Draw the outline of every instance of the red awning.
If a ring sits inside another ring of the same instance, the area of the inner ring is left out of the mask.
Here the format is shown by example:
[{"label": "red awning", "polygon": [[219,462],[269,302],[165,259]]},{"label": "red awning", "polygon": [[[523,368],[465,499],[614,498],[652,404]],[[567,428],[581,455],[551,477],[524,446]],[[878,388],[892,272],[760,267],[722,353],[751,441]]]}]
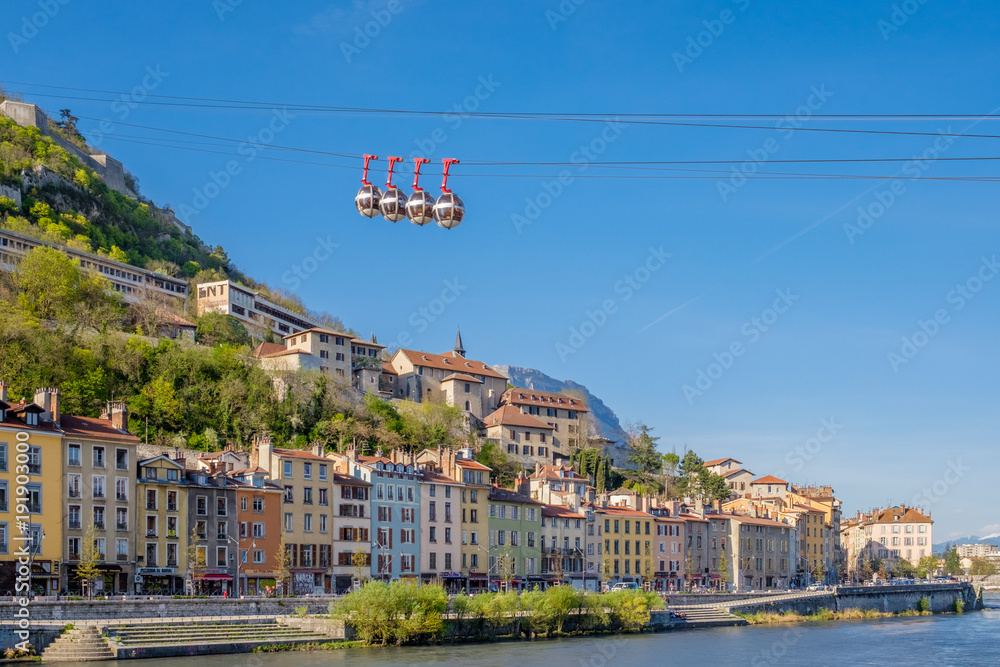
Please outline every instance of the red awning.
[{"label": "red awning", "polygon": [[197,580],[202,581],[231,581],[233,577],[231,575],[223,574],[206,574],[197,577]]}]

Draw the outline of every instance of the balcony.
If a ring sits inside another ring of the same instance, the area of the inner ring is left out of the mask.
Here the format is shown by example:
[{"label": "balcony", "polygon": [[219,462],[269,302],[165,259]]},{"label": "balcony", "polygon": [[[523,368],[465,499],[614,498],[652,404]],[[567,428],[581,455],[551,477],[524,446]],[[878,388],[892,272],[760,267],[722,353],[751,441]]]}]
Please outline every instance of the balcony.
[{"label": "balcony", "polygon": [[156,510],[158,505],[154,502],[147,502],[146,505],[146,509],[149,510]]},{"label": "balcony", "polygon": [[178,563],[177,559],[175,557],[174,559],[168,558],[166,564],[167,567],[177,567]]},{"label": "balcony", "polygon": [[119,553],[118,555],[117,553],[116,560],[119,562],[126,562],[128,559],[128,554],[123,554]]},{"label": "balcony", "polygon": [[177,512],[177,504],[175,503],[168,503],[167,506],[167,511]]},{"label": "balcony", "polygon": [[147,557],[145,565],[147,567],[156,567],[158,566],[155,558],[151,558]]},{"label": "balcony", "polygon": [[95,490],[93,494],[93,498],[96,499],[103,499],[107,496],[105,496],[105,492],[102,490]]},{"label": "balcony", "polygon": [[102,553],[99,553],[95,554],[95,559],[98,561],[105,561],[106,559],[106,555]]},{"label": "balcony", "polygon": [[68,528],[72,530],[77,530],[81,529],[81,522],[78,520],[74,521],[70,520],[68,523]]},{"label": "balcony", "polygon": [[68,556],[68,560],[71,561],[79,561],[80,559],[80,553],[70,553]]},{"label": "balcony", "polygon": [[95,520],[93,526],[94,524],[95,529],[101,530],[105,530],[105,525],[104,521],[99,521]]},{"label": "balcony", "polygon": [[175,530],[168,530],[167,533],[167,537],[170,538],[177,538],[177,531]]},{"label": "balcony", "polygon": [[27,504],[27,509],[28,513],[33,514],[41,514],[41,509],[40,504],[36,503],[32,504]]},{"label": "balcony", "polygon": [[76,489],[70,488],[68,492],[68,497],[71,498],[77,498],[77,499],[81,497],[81,493],[79,489]]},{"label": "balcony", "polygon": [[128,531],[129,529],[128,523],[124,522],[117,522],[116,525],[116,530],[119,531]]},{"label": "balcony", "polygon": [[120,493],[116,494],[116,501],[119,502],[128,502],[128,498],[126,494],[123,494]]},{"label": "balcony", "polygon": [[26,465],[28,469],[28,474],[37,475],[41,474],[41,463],[30,463]]},{"label": "balcony", "polygon": [[157,537],[157,531],[155,530],[147,530],[146,535],[146,537],[153,538]]}]

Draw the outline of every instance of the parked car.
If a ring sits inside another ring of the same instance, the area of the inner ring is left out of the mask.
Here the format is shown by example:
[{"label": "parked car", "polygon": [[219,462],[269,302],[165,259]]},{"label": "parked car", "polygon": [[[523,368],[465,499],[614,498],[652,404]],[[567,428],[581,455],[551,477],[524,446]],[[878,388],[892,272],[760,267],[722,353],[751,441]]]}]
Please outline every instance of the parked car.
[{"label": "parked car", "polygon": [[824,590],[825,587],[821,584],[814,583],[807,586],[806,591],[819,591]]},{"label": "parked car", "polygon": [[610,590],[612,591],[623,590],[637,590],[640,588],[636,582],[620,582],[613,585]]}]

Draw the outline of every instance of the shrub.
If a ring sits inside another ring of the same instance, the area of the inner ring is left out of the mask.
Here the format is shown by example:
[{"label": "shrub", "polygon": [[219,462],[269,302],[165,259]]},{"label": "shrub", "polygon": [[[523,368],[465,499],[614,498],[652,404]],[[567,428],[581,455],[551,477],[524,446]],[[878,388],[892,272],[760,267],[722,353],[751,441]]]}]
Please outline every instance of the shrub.
[{"label": "shrub", "polygon": [[919,600],[917,606],[917,610],[920,612],[929,612],[931,609],[931,605],[928,596],[922,596]]},{"label": "shrub", "polygon": [[304,606],[299,606],[301,607],[296,607],[294,611],[294,615],[300,618],[305,618],[308,614],[308,608]]},{"label": "shrub", "polygon": [[955,601],[953,606],[955,613],[962,614],[964,610],[965,603],[961,598],[957,598]]},{"label": "shrub", "polygon": [[329,605],[330,616],[351,623],[364,643],[385,645],[391,643],[399,645],[429,639],[439,635],[443,629],[442,615],[447,608],[448,598],[443,588],[439,586],[419,586],[409,583],[372,581]]}]

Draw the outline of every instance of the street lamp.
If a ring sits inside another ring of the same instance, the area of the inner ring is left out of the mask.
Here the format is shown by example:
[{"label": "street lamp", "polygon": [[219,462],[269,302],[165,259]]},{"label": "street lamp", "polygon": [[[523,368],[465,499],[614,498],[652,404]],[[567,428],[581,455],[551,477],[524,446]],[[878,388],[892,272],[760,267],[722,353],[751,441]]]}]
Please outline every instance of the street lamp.
[{"label": "street lamp", "polygon": [[[239,540],[228,535],[226,539],[236,545],[236,568],[235,591],[236,597],[241,597],[240,578],[240,565],[246,563],[245,557],[242,552]],[[251,544],[251,549],[256,548],[256,543],[254,539]]]},{"label": "street lamp", "polygon": [[33,570],[35,555],[41,553],[41,541],[46,537],[44,528],[39,528],[38,540],[36,541],[31,529],[29,526],[29,536],[31,540],[31,544],[29,548],[29,561],[28,565],[29,577]]}]

